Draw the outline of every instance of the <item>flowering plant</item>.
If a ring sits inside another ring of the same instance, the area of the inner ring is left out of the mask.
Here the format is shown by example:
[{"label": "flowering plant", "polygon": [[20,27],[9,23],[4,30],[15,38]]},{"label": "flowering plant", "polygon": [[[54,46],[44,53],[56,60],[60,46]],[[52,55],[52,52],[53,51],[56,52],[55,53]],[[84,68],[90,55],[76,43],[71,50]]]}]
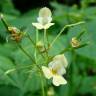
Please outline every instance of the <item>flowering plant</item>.
[{"label": "flowering plant", "polygon": [[[85,46],[88,44],[86,43],[80,43],[83,41],[80,41],[81,36],[85,33],[83,32],[79,32],[81,33],[74,37],[72,37],[72,39],[69,43],[70,45],[66,48],[65,48],[55,55],[51,55],[49,52],[52,48],[53,46],[54,48],[55,43],[59,38],[62,34],[66,28],[73,27],[83,23],[85,22],[79,22],[72,24],[65,25],[57,35],[55,38],[51,38],[53,39],[50,43],[48,39],[49,35],[47,33],[49,32],[47,31],[50,27],[55,26],[55,23],[52,23],[52,14],[50,9],[46,7],[42,8],[41,8],[39,12],[39,17],[37,17],[37,23],[33,23],[32,21],[32,26],[36,28],[35,37],[35,41],[31,38],[33,37],[29,35],[28,32],[24,32],[19,29],[16,27],[9,25],[6,21],[3,15],[2,14],[0,18],[9,33],[9,35],[7,37],[6,36],[8,43],[10,38],[20,49],[32,62],[33,67],[37,68],[36,69],[35,71],[40,74],[40,75],[43,79],[43,75],[46,79],[52,79],[52,83],[54,86],[58,86],[67,84],[68,83],[67,79],[65,79],[64,75],[68,73],[67,72],[69,64],[68,60],[66,56],[65,52],[74,52],[74,50]],[[32,55],[29,54],[22,46],[22,44],[21,44],[24,38],[26,38],[31,41],[31,42],[33,46],[34,51]],[[42,92],[43,96],[45,96],[44,87],[43,81],[41,79],[42,88]],[[8,74],[16,70],[14,69],[10,69],[5,72],[5,74]],[[39,37],[40,32],[38,31],[41,30],[43,29],[43,34],[42,38]],[[43,40],[40,39],[42,39],[43,37]]]}]

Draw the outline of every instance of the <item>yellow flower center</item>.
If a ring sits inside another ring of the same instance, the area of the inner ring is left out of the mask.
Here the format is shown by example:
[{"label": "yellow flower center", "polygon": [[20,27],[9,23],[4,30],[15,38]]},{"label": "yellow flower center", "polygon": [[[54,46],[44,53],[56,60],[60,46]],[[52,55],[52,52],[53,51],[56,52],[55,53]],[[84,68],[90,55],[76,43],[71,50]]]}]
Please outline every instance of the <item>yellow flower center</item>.
[{"label": "yellow flower center", "polygon": [[52,74],[55,74],[53,75],[57,74],[57,70],[52,69],[51,72],[52,70]]},{"label": "yellow flower center", "polygon": [[60,70],[60,66],[57,67],[53,69],[51,69],[51,70],[54,75],[58,74],[58,70]]}]

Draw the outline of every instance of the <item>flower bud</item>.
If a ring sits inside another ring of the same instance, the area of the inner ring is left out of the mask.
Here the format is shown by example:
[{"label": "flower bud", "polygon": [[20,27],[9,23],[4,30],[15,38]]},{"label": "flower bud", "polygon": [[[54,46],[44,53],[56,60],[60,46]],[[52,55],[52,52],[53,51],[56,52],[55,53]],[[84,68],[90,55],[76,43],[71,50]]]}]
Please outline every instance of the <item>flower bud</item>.
[{"label": "flower bud", "polygon": [[55,94],[53,87],[49,87],[48,91],[47,92],[47,96],[54,96]]},{"label": "flower bud", "polygon": [[20,30],[15,27],[8,27],[8,31],[10,31],[12,33],[20,33]]},{"label": "flower bud", "polygon": [[38,41],[36,45],[36,47],[41,51],[39,52],[43,52],[45,50],[44,45],[41,41]]},{"label": "flower bud", "polygon": [[73,47],[79,47],[80,46],[80,42],[78,41],[76,37],[73,37],[71,41],[72,48]]},{"label": "flower bud", "polygon": [[10,34],[10,39],[18,42],[19,41],[21,40],[23,35],[24,35],[18,28],[14,27],[8,27],[8,31],[9,31],[11,35]]}]

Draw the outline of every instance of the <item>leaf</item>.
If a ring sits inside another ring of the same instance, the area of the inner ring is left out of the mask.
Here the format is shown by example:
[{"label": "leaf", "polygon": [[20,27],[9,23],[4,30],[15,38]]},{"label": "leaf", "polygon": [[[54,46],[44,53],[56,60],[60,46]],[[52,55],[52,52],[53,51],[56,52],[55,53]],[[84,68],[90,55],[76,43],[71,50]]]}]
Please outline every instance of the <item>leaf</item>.
[{"label": "leaf", "polygon": [[96,76],[92,77],[87,77],[83,78],[79,92],[82,94],[89,93],[96,94]]},{"label": "leaf", "polygon": [[3,96],[19,96],[21,93],[19,89],[13,86],[7,85],[0,85],[0,95]]}]

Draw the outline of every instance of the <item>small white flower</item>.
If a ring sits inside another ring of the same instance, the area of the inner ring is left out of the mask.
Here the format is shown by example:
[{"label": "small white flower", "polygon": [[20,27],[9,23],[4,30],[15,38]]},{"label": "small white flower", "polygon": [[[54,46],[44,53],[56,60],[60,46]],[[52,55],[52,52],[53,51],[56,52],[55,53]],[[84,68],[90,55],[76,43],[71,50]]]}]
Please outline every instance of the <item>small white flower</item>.
[{"label": "small white flower", "polygon": [[51,26],[55,24],[50,22],[52,21],[52,19],[51,14],[52,16],[50,9],[46,7],[42,8],[41,8],[39,12],[39,17],[37,19],[38,23],[32,23],[32,25],[36,27],[38,29],[47,29]]},{"label": "small white flower", "polygon": [[49,79],[53,78],[53,81],[52,81],[55,86],[59,86],[60,85],[68,83],[67,82],[63,77],[63,76],[66,72],[66,68],[68,65],[68,63],[66,57],[63,55],[58,55],[54,57],[52,61],[48,64],[48,67],[42,66],[42,69],[44,74],[47,79]]}]

